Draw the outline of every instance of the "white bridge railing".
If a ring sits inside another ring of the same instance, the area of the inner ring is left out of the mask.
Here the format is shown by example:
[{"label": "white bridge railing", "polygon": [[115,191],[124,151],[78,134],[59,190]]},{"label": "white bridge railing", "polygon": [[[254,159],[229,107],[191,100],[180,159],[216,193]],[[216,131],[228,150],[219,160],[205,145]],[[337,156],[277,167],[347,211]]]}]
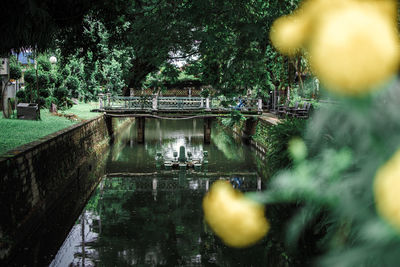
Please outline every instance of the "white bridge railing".
[{"label": "white bridge railing", "polygon": [[251,112],[262,112],[262,103],[261,99],[251,98],[235,98],[215,97],[211,98],[195,97],[166,97],[154,95],[152,96],[133,96],[129,97],[117,96],[111,96],[111,94],[99,94],[99,109],[106,110],[127,110],[150,111],[191,111],[200,110],[209,111],[220,111],[237,110]]}]

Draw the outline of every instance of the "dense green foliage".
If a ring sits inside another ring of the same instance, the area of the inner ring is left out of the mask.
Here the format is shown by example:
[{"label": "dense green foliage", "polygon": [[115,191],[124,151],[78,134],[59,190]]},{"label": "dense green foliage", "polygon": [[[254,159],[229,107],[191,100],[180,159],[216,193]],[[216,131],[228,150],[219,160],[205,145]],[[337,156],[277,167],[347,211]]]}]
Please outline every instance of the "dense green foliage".
[{"label": "dense green foliage", "polygon": [[399,116],[397,111],[399,90],[399,84],[397,80],[381,91],[364,97],[345,99],[335,98],[340,104],[320,108],[308,125],[304,138],[306,146],[296,141],[290,145],[290,149],[294,162],[293,168],[279,173],[272,179],[267,191],[256,199],[268,203],[272,207],[278,203],[302,204],[295,216],[291,218],[285,232],[287,246],[297,250],[302,247],[292,246],[307,237],[314,241],[309,246],[318,247],[319,258],[310,258],[309,261],[315,261],[318,266],[395,266],[398,261],[398,249],[400,245],[400,237],[397,229],[391,226],[388,221],[377,213],[376,204],[378,195],[374,195],[373,188],[375,177],[378,170],[396,151],[400,140],[397,134],[399,130]]},{"label": "dense green foliage", "polygon": [[39,1],[35,0],[6,0],[1,2],[2,12],[0,19],[0,27],[1,31],[0,40],[0,54],[9,53],[11,49],[24,49],[37,48],[42,51],[54,44],[55,36],[57,32],[64,31],[69,32],[69,34],[79,34],[81,31],[81,24],[83,17],[95,1],[93,0],[69,0],[61,1],[43,0]]},{"label": "dense green foliage", "polygon": [[[79,80],[79,88],[72,89],[65,85],[70,91],[71,96],[94,100],[100,92],[110,92],[114,94],[129,94],[128,88],[161,87],[166,83],[171,84],[190,78],[212,86],[220,93],[227,95],[245,94],[250,89],[254,95],[267,96],[270,90],[283,88],[294,82],[293,77],[299,61],[293,61],[278,54],[270,44],[269,33],[272,22],[279,16],[290,13],[298,4],[299,0],[275,1],[209,1],[172,1],[163,0],[151,1],[147,0],[133,1],[115,0],[109,1],[89,0],[81,1],[69,0],[58,5],[50,1],[42,1],[40,5],[31,0],[24,6],[21,1],[14,2],[6,1],[5,5],[26,11],[24,19],[19,16],[13,17],[7,12],[5,17],[12,17],[5,25],[15,30],[15,37],[0,45],[3,51],[12,44],[13,48],[33,47],[40,51],[52,47],[60,61],[58,72],[66,79],[71,76]],[[52,66],[45,57],[38,57],[39,71],[50,72]],[[184,71],[180,71],[173,64],[180,60],[186,66]],[[11,36],[7,28],[5,36]],[[21,25],[32,27],[24,29]]]},{"label": "dense green foliage", "polygon": [[9,67],[10,69],[10,79],[18,80],[19,79],[22,77],[22,70],[19,64],[15,63],[11,63]]},{"label": "dense green foliage", "polygon": [[304,134],[306,126],[306,121],[301,119],[288,119],[282,121],[276,125],[270,125],[262,127],[264,125],[259,124],[256,129],[256,133],[253,138],[265,146],[267,151],[266,154],[266,164],[265,168],[267,168],[269,176],[273,175],[278,171],[290,168],[292,165],[292,160],[289,154],[289,142],[294,138],[301,138]]},{"label": "dense green foliage", "polygon": [[[298,1],[271,1],[267,2],[253,1],[231,1],[227,2],[203,1],[140,1],[134,2],[115,0],[93,6],[84,21],[85,29],[82,36],[61,35],[59,44],[63,55],[71,55],[80,59],[84,57],[85,80],[84,91],[98,92],[99,85],[108,91],[121,93],[124,88],[140,89],[146,80],[146,87],[161,87],[165,82],[172,83],[179,81],[180,72],[171,64],[179,60],[187,64],[187,75],[200,79],[205,84],[211,85],[224,95],[241,94],[250,89],[256,94],[267,95],[269,90],[282,88],[290,83],[290,76],[294,76],[294,68],[288,59],[279,55],[270,44],[268,32],[274,19],[284,14],[290,13],[297,5]],[[130,93],[125,89],[125,94]]]},{"label": "dense green foliage", "polygon": [[24,74],[24,79],[26,83],[30,84],[34,84],[36,80],[36,73],[35,69],[31,68],[27,70],[26,70]]}]

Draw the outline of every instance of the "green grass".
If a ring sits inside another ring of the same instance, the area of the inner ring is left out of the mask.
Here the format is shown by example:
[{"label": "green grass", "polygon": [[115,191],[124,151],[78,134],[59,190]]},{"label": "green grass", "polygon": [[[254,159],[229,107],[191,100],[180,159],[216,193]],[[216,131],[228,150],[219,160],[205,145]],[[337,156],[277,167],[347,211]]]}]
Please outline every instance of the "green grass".
[{"label": "green grass", "polygon": [[[81,122],[81,120],[70,120],[65,117],[61,117],[53,115],[46,109],[41,109],[41,120],[37,121],[12,119],[4,119],[1,113],[0,118],[0,155],[10,150],[22,145],[39,139],[47,135],[68,127],[77,123]],[[97,106],[94,104],[82,103],[73,107],[63,112],[58,112],[64,114],[75,114],[79,118],[85,120],[99,116],[101,114],[89,111]]]},{"label": "green grass", "polygon": [[80,118],[81,119],[90,119],[99,116],[99,113],[94,112],[90,112],[90,110],[97,108],[98,108],[98,103],[92,102],[94,103],[81,103],[77,105],[75,105],[71,108],[65,111],[59,111],[59,113],[68,114],[74,114]]}]

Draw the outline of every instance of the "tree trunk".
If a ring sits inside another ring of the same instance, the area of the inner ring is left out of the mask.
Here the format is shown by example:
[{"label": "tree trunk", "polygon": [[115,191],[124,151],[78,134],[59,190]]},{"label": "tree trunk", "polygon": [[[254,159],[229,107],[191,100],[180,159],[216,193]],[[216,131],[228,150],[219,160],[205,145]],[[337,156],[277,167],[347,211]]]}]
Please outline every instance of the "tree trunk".
[{"label": "tree trunk", "polygon": [[301,96],[303,95],[304,87],[303,81],[302,79],[301,62],[301,56],[297,56],[294,62],[294,66],[299,79],[299,95]]},{"label": "tree trunk", "polygon": [[38,112],[38,119],[40,119],[40,98],[39,93],[38,76],[38,70],[37,55],[37,51],[35,51],[36,68],[36,86],[37,96]]},{"label": "tree trunk", "polygon": [[128,88],[123,92],[124,96],[129,96],[130,94],[130,88],[132,88],[135,90],[141,89],[142,85],[143,82],[148,74],[158,69],[157,68],[157,67],[151,63],[140,59],[134,59],[132,63],[131,74],[128,81]]},{"label": "tree trunk", "polygon": [[8,114],[8,101],[5,96],[6,89],[10,81],[10,79],[9,78],[2,88],[1,92],[2,110],[4,118],[9,118],[10,114]]}]

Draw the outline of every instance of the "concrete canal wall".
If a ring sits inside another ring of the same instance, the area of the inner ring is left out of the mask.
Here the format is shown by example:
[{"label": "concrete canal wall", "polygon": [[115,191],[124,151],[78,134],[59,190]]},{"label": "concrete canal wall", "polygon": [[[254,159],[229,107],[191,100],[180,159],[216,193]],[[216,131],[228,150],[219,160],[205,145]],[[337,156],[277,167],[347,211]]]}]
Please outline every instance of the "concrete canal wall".
[{"label": "concrete canal wall", "polygon": [[[8,259],[28,236],[44,223],[54,209],[62,209],[64,204],[63,199],[70,194],[76,194],[84,197],[77,199],[75,205],[78,210],[88,198],[104,173],[106,156],[105,151],[109,144],[110,137],[104,116],[99,117],[80,123],[13,150],[0,157],[0,264]],[[130,123],[133,119],[127,119],[125,124]]]},{"label": "concrete canal wall", "polygon": [[253,121],[249,120],[234,125],[232,129],[233,133],[237,135],[243,139],[252,146],[259,152],[263,155],[265,155],[267,151],[266,138],[267,131],[268,127],[276,123],[270,121],[270,120],[259,117],[258,119]]}]

